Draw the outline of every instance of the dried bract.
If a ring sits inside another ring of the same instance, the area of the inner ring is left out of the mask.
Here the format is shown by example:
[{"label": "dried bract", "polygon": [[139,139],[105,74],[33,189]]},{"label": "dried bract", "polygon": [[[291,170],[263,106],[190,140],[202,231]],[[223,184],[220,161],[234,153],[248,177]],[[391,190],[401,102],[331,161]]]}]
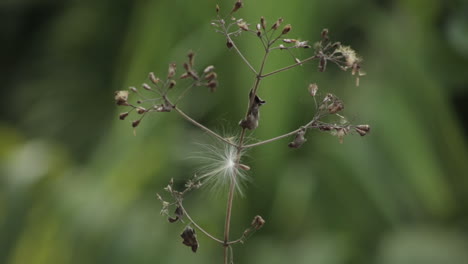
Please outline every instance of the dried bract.
[{"label": "dried bract", "polygon": [[[246,119],[240,121],[239,125],[244,128],[251,130],[256,129],[258,126],[259,119],[260,115],[259,110],[260,106],[261,106],[267,102],[261,99],[260,99],[256,94],[252,104],[249,109]],[[252,96],[252,90],[250,93],[250,99]]]},{"label": "dried bract", "polygon": [[192,251],[195,253],[197,250],[199,246],[195,232],[196,231],[192,228],[188,226],[189,227],[186,227],[180,236],[183,238],[183,242],[182,243],[187,246],[191,247]]},{"label": "dried bract", "polygon": [[294,140],[288,144],[288,147],[293,148],[299,148],[308,140],[304,137],[306,132],[306,131],[307,130],[303,129],[296,134]]},{"label": "dried bract", "polygon": [[251,224],[251,227],[256,230],[257,230],[261,229],[266,222],[265,221],[260,215],[256,215],[258,216],[255,216]]}]

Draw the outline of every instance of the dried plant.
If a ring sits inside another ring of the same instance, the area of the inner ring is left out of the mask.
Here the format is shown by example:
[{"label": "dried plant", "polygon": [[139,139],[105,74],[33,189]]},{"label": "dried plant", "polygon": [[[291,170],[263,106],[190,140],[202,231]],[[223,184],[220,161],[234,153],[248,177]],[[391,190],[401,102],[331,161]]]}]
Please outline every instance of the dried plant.
[{"label": "dried plant", "polygon": [[[248,99],[246,115],[239,121],[239,135],[235,137],[224,137],[196,121],[179,108],[179,103],[193,87],[205,87],[212,92],[216,91],[219,85],[214,66],[207,66],[200,72],[195,65],[195,53],[189,52],[180,74],[175,63],[169,64],[167,76],[163,80],[153,73],[149,74],[150,83],[142,83],[142,90],[131,86],[128,91],[116,91],[115,98],[117,105],[131,109],[120,114],[120,120],[126,119],[133,110],[140,117],[130,123],[135,130],[149,112],[175,112],[216,139],[222,147],[207,146],[209,164],[202,172],[187,181],[184,190],[175,190],[172,178],[165,189],[169,198],[156,195],[162,204],[161,214],[166,215],[171,223],[182,222],[185,226],[181,236],[184,244],[196,252],[199,246],[195,229],[220,244],[224,251],[224,263],[233,263],[232,245],[242,243],[265,224],[265,220],[257,215],[238,239],[231,239],[230,234],[232,207],[235,192],[242,192],[241,185],[250,167],[241,162],[244,155],[249,149],[285,138],[292,138],[291,142],[287,145],[291,148],[300,148],[306,141],[307,132],[312,129],[327,132],[337,137],[341,143],[344,137],[353,132],[363,136],[369,133],[370,129],[369,125],[354,125],[349,123],[346,118],[339,114],[344,108],[344,102],[337,96],[328,92],[319,99],[318,85],[313,83],[304,89],[314,99],[316,110],[309,122],[288,133],[249,144],[245,143],[249,132],[256,129],[260,123],[260,110],[266,102],[259,97],[259,87],[263,79],[314,61],[317,62],[319,72],[325,71],[330,62],[344,71],[350,71],[356,78],[356,85],[359,85],[359,77],[365,74],[361,70],[362,59],[348,46],[330,40],[328,30],[324,29],[321,33],[319,41],[312,45],[305,41],[286,37],[292,31],[292,26],[288,24],[283,26],[283,19],[279,18],[272,25],[268,25],[264,17],[259,18],[259,23],[253,26],[242,18],[233,17],[243,6],[242,0],[237,0],[227,16],[221,16],[220,7],[216,6],[217,18],[211,22],[216,32],[224,35],[228,49],[233,49],[254,75],[254,84],[246,93]],[[211,182],[215,185],[227,186],[227,203],[223,238],[218,238],[204,229],[190,216],[183,203],[186,194]],[[244,34],[254,34],[264,49],[264,54],[259,68],[254,67],[238,46],[235,39]],[[271,52],[283,52],[292,57],[293,64],[268,72],[264,72],[265,64]],[[303,58],[298,58],[293,54],[296,49],[310,49],[310,56]],[[137,96],[139,100],[130,102],[129,94]],[[324,117],[337,117],[335,122],[326,121]],[[176,89],[180,84],[186,84],[185,89]]]}]

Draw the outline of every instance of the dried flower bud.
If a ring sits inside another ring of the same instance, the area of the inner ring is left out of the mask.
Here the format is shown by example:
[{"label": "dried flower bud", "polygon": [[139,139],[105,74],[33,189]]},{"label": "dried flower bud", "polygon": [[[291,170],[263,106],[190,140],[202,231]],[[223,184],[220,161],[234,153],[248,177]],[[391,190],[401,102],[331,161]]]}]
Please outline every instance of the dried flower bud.
[{"label": "dried flower bud", "polygon": [[171,223],[173,223],[181,219],[184,214],[184,213],[181,207],[179,206],[177,206],[175,210],[175,217],[168,217],[168,221]]},{"label": "dried flower bud", "polygon": [[116,91],[115,94],[115,101],[117,105],[128,105],[128,101],[127,103],[128,97],[128,91]]},{"label": "dried flower bud", "polygon": [[189,77],[191,77],[189,73],[186,72],[182,74],[179,78],[181,79],[185,79]]},{"label": "dried flower bud", "polygon": [[321,33],[321,37],[324,41],[328,41],[329,40],[328,33],[329,33],[328,29],[324,28],[326,29],[323,29]]},{"label": "dried flower bud", "polygon": [[296,58],[295,57],[295,62],[299,64],[301,63],[300,59]]},{"label": "dried flower bud", "polygon": [[328,106],[328,111],[330,114],[334,114],[339,112],[344,109],[344,105],[342,101],[338,99],[333,102],[333,103]]},{"label": "dried flower bud", "polygon": [[286,49],[286,47],[282,44],[280,44],[279,47],[280,50]]},{"label": "dried flower bud", "polygon": [[143,103],[143,101],[141,100],[137,100],[136,103],[139,104]]},{"label": "dried flower bud", "polygon": [[132,127],[134,127],[134,128],[138,126],[140,124],[141,120],[141,119],[137,120],[136,120],[132,122]]},{"label": "dried flower bud", "polygon": [[[239,124],[242,127],[251,130],[256,129],[258,126],[259,118],[260,114],[259,110],[260,106],[261,106],[267,102],[261,99],[256,95],[253,101],[253,104],[250,106],[249,110],[245,119],[240,121]],[[249,94],[249,98],[253,97],[252,96],[252,90]]]},{"label": "dried flower bud", "polygon": [[336,135],[339,139],[339,141],[342,145],[343,141],[343,139],[346,134],[347,136],[348,130],[347,128],[336,128]]},{"label": "dried flower bud", "polygon": [[216,6],[216,13],[219,14],[220,10],[220,8],[218,4]]},{"label": "dried flower bud", "polygon": [[318,88],[317,84],[313,83],[314,84],[309,84],[308,90],[311,96],[315,96],[318,90]]},{"label": "dried flower bud", "polygon": [[209,87],[211,92],[215,92],[218,86],[218,82],[215,80],[211,80],[207,85],[208,89]]},{"label": "dried flower bud", "polygon": [[230,12],[233,13],[237,11],[241,8],[243,7],[243,5],[242,0],[237,0],[237,1],[234,6],[233,10]]},{"label": "dried flower bud", "polygon": [[242,164],[238,164],[238,167],[243,170],[248,171],[250,170],[250,167],[248,165]]},{"label": "dried flower bud", "polygon": [[290,24],[289,24],[285,26],[282,31],[282,35],[284,35],[290,32],[291,28],[292,28]]},{"label": "dried flower bud", "polygon": [[264,31],[266,28],[266,22],[264,17],[262,16],[261,15],[260,22],[261,26]]},{"label": "dried flower bud", "polygon": [[145,83],[143,83],[142,86],[145,90],[147,90],[151,91],[152,90],[151,86]]},{"label": "dried flower bud", "polygon": [[288,43],[294,43],[298,40],[294,39],[283,39],[283,42]]},{"label": "dried flower bud", "polygon": [[131,87],[129,88],[132,92],[137,93],[138,93],[138,91],[135,87]]},{"label": "dried flower bud", "polygon": [[168,88],[171,89],[176,85],[176,81],[175,80],[171,80],[169,83],[169,84]]},{"label": "dried flower bud", "polygon": [[199,77],[197,73],[193,70],[189,70],[187,73],[195,80],[199,80]]},{"label": "dried flower bud", "polygon": [[189,71],[191,68],[189,64],[187,63],[183,63],[183,66],[186,71]]},{"label": "dried flower bud", "polygon": [[262,228],[265,223],[265,221],[261,216],[257,215],[258,216],[255,216],[251,224],[251,227],[256,230],[258,230]]},{"label": "dried flower bud", "polygon": [[214,70],[216,68],[212,65],[209,66],[208,66],[204,69],[204,73],[206,74]]},{"label": "dried flower bud", "polygon": [[319,67],[318,68],[320,72],[324,72],[326,69],[327,61],[325,57],[321,57],[319,64]]},{"label": "dried flower bud", "polygon": [[168,74],[168,79],[170,79],[174,77],[176,72],[176,65],[175,63],[171,63],[170,65],[169,63]]},{"label": "dried flower bud", "polygon": [[280,18],[273,24],[272,29],[274,30],[278,29],[281,24],[283,21],[283,20],[284,19]]},{"label": "dried flower bud", "polygon": [[215,72],[211,72],[209,73],[205,76],[205,80],[210,81],[214,79],[217,79],[217,74]]},{"label": "dried flower bud", "polygon": [[228,39],[227,38],[226,46],[230,49],[233,47],[233,43]]},{"label": "dried flower bud", "polygon": [[189,62],[189,66],[192,67],[193,67],[194,64],[195,54],[193,51],[190,51],[188,54]]},{"label": "dried flower bud", "polygon": [[304,136],[305,136],[305,129],[301,129],[296,135],[293,141],[288,144],[288,147],[293,148],[298,148],[302,146],[307,140]]},{"label": "dried flower bud", "polygon": [[370,126],[368,125],[358,125],[355,127],[355,131],[361,135],[362,136],[364,136],[370,132]]},{"label": "dried flower bud", "polygon": [[137,107],[136,110],[138,114],[143,114],[148,111],[144,108],[142,107]]},{"label": "dried flower bud", "polygon": [[196,252],[199,246],[195,232],[196,231],[192,228],[188,226],[184,229],[184,230],[180,236],[183,238],[183,244],[190,247],[194,253]]},{"label": "dried flower bud", "polygon": [[243,30],[246,31],[250,30],[249,29],[247,23],[244,21],[240,21],[242,22],[237,23],[238,27]]},{"label": "dried flower bud", "polygon": [[129,114],[128,112],[124,112],[124,113],[119,114],[119,118],[120,120],[124,120]]},{"label": "dried flower bud", "polygon": [[149,75],[149,79],[150,79],[152,83],[157,84],[155,85],[159,84],[160,80],[161,79],[157,78],[153,72],[150,72]]}]

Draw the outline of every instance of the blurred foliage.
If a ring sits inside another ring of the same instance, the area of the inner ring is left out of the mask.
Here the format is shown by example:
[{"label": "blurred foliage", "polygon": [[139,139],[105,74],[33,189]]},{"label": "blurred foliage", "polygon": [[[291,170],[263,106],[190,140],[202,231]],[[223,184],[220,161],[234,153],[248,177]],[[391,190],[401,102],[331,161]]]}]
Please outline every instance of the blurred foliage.
[{"label": "blurred foliage", "polygon": [[[221,259],[222,249],[204,237],[199,237],[201,246],[196,255],[182,245],[179,235],[184,226],[171,225],[159,215],[160,205],[155,196],[172,176],[179,185],[196,171],[196,164],[186,158],[199,149],[195,143],[209,143],[211,139],[174,114],[155,114],[143,121],[134,137],[129,123],[117,120],[118,110],[113,101],[113,92],[145,81],[148,71],[165,74],[168,62],[181,62],[190,48],[196,52],[198,66],[216,65],[221,85],[215,95],[203,90],[192,92],[181,107],[203,123],[218,130],[236,131],[236,125],[245,110],[245,98],[254,78],[233,51],[226,50],[223,37],[214,33],[209,24],[214,15],[215,1],[119,1],[4,0],[0,3],[1,33],[2,102],[0,112],[0,263],[213,263]],[[373,130],[368,137],[348,136],[341,145],[335,137],[317,132],[309,133],[307,143],[299,150],[287,149],[287,140],[256,148],[245,162],[251,166],[252,181],[245,198],[237,197],[234,205],[233,236],[239,235],[254,215],[261,214],[267,221],[266,226],[243,245],[234,247],[237,263],[370,263],[391,264],[420,263],[468,263],[468,179],[467,124],[468,74],[468,5],[467,1],[417,0],[280,1],[246,1],[239,15],[254,24],[262,14],[271,23],[280,16],[293,25],[291,36],[315,41],[323,27],[329,28],[333,39],[352,45],[365,59],[364,68],[368,74],[357,88],[350,74],[331,69],[323,74],[318,74],[315,63],[266,79],[259,91],[268,104],[262,108],[261,126],[250,136],[262,140],[292,130],[310,118],[313,104],[306,95],[308,82],[317,82],[322,92],[332,91],[345,100],[347,116],[356,123],[370,123]],[[220,236],[224,220],[225,196],[199,191],[191,195],[187,205],[193,217],[208,229]],[[254,38],[244,36],[239,45],[253,61],[259,61],[261,53]],[[269,70],[290,63],[291,57],[280,54],[269,59]],[[220,7],[230,8],[233,1],[221,0]]]}]

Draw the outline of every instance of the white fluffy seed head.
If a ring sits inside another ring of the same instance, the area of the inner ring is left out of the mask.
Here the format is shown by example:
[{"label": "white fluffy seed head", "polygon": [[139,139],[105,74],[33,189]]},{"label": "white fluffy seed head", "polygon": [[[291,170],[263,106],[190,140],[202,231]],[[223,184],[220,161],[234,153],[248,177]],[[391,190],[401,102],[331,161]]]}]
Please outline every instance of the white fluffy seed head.
[{"label": "white fluffy seed head", "polygon": [[[212,187],[212,190],[219,191],[223,189],[225,190],[230,187],[231,182],[234,183],[235,188],[238,193],[243,195],[242,187],[247,177],[245,170],[240,169],[236,162],[238,158],[238,152],[236,147],[225,143],[221,144],[215,145],[201,145],[202,151],[198,152],[195,158],[201,163],[201,166],[197,173],[197,177],[206,185]],[[241,150],[240,157],[244,154]]]}]

